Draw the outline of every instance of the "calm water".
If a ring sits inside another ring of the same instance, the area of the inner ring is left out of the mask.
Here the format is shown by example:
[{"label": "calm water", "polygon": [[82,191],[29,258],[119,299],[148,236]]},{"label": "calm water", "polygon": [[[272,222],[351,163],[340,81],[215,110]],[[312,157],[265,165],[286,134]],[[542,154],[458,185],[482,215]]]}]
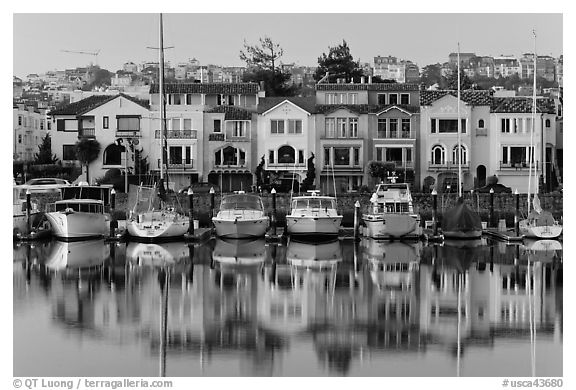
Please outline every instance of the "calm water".
[{"label": "calm water", "polygon": [[296,242],[280,245],[259,241],[212,241],[200,246],[172,243],[158,245],[133,243],[107,244],[100,240],[75,243],[52,242],[15,246],[13,266],[14,296],[14,376],[293,376],[562,376],[562,250],[559,242],[531,242],[520,246],[482,241],[480,246],[461,247],[459,243],[436,245],[365,240],[356,246],[349,240],[314,245]]}]

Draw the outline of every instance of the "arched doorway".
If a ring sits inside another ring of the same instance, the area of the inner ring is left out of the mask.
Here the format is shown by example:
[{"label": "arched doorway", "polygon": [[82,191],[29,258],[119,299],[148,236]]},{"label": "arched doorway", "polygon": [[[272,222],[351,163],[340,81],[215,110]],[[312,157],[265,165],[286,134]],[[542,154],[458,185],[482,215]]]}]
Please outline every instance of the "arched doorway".
[{"label": "arched doorway", "polygon": [[486,167],[483,165],[479,165],[477,168],[476,173],[477,183],[477,187],[484,187],[486,184]]},{"label": "arched doorway", "polygon": [[103,165],[115,165],[119,166],[122,165],[122,154],[125,150],[125,147],[119,143],[118,144],[114,143],[109,145],[103,152]]}]

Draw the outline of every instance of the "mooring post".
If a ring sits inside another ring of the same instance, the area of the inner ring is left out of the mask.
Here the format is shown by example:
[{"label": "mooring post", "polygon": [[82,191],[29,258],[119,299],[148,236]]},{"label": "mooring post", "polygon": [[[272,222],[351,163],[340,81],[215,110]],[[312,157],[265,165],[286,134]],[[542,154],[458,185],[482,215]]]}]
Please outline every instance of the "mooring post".
[{"label": "mooring post", "polygon": [[210,221],[211,223],[213,216],[214,218],[215,200],[215,192],[214,187],[211,187],[209,192],[210,194],[210,211],[209,218],[210,216]]},{"label": "mooring post", "polygon": [[194,235],[194,221],[193,210],[194,212],[193,205],[193,190],[189,187],[188,191],[187,191],[189,203],[189,225],[188,232],[190,235]]},{"label": "mooring post", "polygon": [[27,189],[26,194],[26,207],[27,227],[27,234],[31,234],[31,193],[29,189]]},{"label": "mooring post", "polygon": [[113,187],[110,193],[109,206],[110,221],[109,228],[109,235],[112,239],[115,235],[116,222],[114,208],[115,210],[115,199],[116,193],[114,189]]},{"label": "mooring post", "polygon": [[432,190],[433,210],[433,217],[432,215],[433,221],[433,235],[436,236],[438,235],[438,225],[437,204],[437,192],[435,188]]},{"label": "mooring post", "polygon": [[516,189],[514,195],[515,193],[515,216],[514,220],[515,228],[515,232],[516,236],[519,236],[519,228],[520,208],[520,202],[518,189]]},{"label": "mooring post", "polygon": [[490,227],[494,227],[494,190],[492,187],[490,190],[490,203],[489,218],[489,222],[488,226]]},{"label": "mooring post", "polygon": [[359,240],[360,216],[360,202],[356,200],[355,204],[354,213],[354,238],[356,241]]},{"label": "mooring post", "polygon": [[277,214],[276,195],[276,191],[274,187],[271,191],[272,199],[272,216],[271,220],[272,230],[272,235],[276,237],[277,231],[276,223],[277,221]]}]

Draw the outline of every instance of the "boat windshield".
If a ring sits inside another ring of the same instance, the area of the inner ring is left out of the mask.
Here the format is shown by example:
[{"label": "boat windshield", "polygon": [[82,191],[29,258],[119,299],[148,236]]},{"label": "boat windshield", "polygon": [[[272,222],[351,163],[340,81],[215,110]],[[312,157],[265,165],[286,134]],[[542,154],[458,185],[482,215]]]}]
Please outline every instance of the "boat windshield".
[{"label": "boat windshield", "polygon": [[293,201],[292,206],[293,209],[309,209],[307,208],[316,209],[336,209],[336,205],[334,200],[330,199],[312,198],[304,198],[302,199],[297,199]]},{"label": "boat windshield", "polygon": [[98,203],[88,203],[64,202],[55,204],[55,211],[64,211],[68,209],[76,212],[99,213],[103,213],[103,205]]},{"label": "boat windshield", "polygon": [[242,209],[249,210],[263,210],[262,205],[259,197],[251,195],[231,195],[223,198],[221,206],[222,210]]}]

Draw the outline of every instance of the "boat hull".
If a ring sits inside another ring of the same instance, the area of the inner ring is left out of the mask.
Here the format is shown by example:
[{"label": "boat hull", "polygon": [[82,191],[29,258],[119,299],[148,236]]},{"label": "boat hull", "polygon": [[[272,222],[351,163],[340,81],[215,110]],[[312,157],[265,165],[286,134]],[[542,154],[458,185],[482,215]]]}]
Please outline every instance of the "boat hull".
[{"label": "boat hull", "polygon": [[264,236],[268,228],[268,217],[260,217],[262,218],[246,219],[236,219],[232,220],[228,219],[213,218],[216,234],[218,237],[229,238],[243,238],[260,237]]},{"label": "boat hull", "polygon": [[286,222],[288,234],[295,235],[338,235],[342,219],[342,216],[320,216],[316,217],[306,216],[286,216]]},{"label": "boat hull", "polygon": [[366,226],[366,236],[371,238],[382,239],[396,239],[408,237],[418,238],[421,234],[420,219],[418,215],[387,213],[385,214],[372,214],[364,215],[363,220]]},{"label": "boat hull", "polygon": [[78,212],[51,212],[46,214],[47,219],[49,220],[52,227],[52,233],[57,239],[72,240],[77,240],[103,237],[107,232],[107,226],[105,214]]},{"label": "boat hull", "polygon": [[552,225],[536,226],[528,224],[526,221],[520,221],[519,228],[520,234],[526,238],[549,239],[554,239],[559,238],[562,233],[563,227],[560,225]]},{"label": "boat hull", "polygon": [[459,230],[443,231],[442,233],[445,239],[478,239],[482,237],[482,231],[481,229],[479,230],[471,230],[463,231]]},{"label": "boat hull", "polygon": [[182,238],[189,228],[189,221],[184,218],[175,218],[172,220],[167,220],[145,221],[131,220],[127,221],[127,228],[129,235],[137,239],[150,240],[164,240]]}]

